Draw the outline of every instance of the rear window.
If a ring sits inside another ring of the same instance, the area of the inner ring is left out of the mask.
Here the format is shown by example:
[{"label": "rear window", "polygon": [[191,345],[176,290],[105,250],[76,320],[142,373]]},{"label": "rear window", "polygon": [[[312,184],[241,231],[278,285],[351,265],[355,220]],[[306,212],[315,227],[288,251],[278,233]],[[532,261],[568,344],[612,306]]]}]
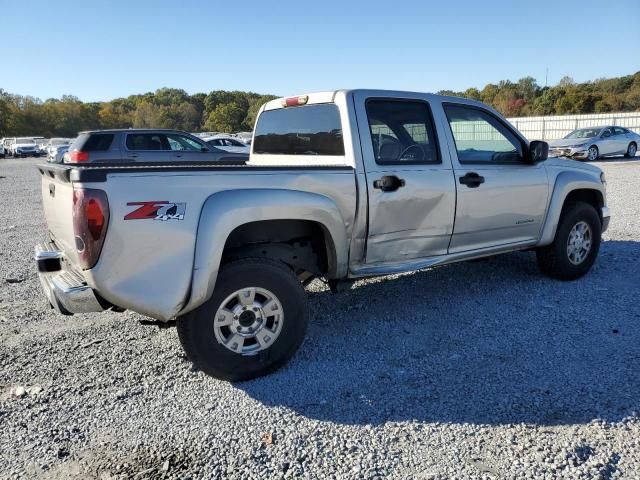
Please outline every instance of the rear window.
[{"label": "rear window", "polygon": [[338,109],[335,104],[319,104],[298,107],[292,107],[266,111],[259,116],[253,146],[253,154],[309,155],[344,156],[344,146],[341,123]]},{"label": "rear window", "polygon": [[[75,143],[79,146],[82,146],[78,149],[87,152],[94,151],[107,151],[110,147],[112,143],[114,136],[113,134],[81,134]],[[73,148],[77,147],[74,144]]]}]

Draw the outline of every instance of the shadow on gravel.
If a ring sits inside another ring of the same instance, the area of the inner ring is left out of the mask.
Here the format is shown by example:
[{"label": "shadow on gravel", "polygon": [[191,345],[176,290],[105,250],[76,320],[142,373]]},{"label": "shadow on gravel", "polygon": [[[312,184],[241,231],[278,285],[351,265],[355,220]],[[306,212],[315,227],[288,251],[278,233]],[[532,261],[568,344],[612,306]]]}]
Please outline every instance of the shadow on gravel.
[{"label": "shadow on gravel", "polygon": [[537,269],[534,253],[513,253],[482,262],[464,263],[398,277],[362,282],[345,294],[333,295],[326,291],[310,292],[311,323],[307,340],[289,366],[270,376],[236,386],[268,406],[283,406],[309,418],[345,424],[377,425],[390,421],[415,421],[487,424],[533,423],[543,425],[587,423],[595,419],[617,421],[640,410],[640,307],[637,301],[640,290],[640,242],[628,241],[604,241],[599,259],[590,274],[575,282],[558,282],[542,276]]}]

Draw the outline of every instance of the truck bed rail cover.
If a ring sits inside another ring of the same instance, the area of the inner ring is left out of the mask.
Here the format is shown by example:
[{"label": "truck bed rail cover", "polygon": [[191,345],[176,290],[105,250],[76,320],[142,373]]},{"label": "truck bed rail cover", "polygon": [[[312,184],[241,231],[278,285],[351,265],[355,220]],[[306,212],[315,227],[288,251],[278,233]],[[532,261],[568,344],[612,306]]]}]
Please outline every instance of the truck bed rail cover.
[{"label": "truck bed rail cover", "polygon": [[89,165],[51,164],[40,164],[36,166],[41,174],[67,182],[105,182],[108,174],[117,173],[181,172],[189,170],[194,171],[204,171],[219,170],[224,171],[241,169],[254,172],[263,171],[335,170],[353,171],[353,167],[345,165],[306,165],[294,166],[288,165],[276,166],[250,165],[243,161],[217,161],[211,162],[151,163],[124,164],[120,163],[105,163]]}]

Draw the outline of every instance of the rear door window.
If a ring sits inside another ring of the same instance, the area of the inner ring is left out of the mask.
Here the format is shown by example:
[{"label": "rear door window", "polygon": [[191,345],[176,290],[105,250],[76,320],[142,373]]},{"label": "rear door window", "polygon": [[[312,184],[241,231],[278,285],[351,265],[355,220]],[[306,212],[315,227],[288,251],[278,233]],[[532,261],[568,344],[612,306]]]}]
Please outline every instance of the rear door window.
[{"label": "rear door window", "polygon": [[431,113],[429,107],[425,102],[388,99],[371,99],[365,103],[376,163],[381,164],[406,164],[417,163],[424,164],[440,162]]},{"label": "rear door window", "polygon": [[341,156],[345,154],[341,123],[338,107],[334,104],[315,104],[310,105],[277,109],[265,111],[260,115],[257,123],[253,149],[253,154],[297,155]]}]

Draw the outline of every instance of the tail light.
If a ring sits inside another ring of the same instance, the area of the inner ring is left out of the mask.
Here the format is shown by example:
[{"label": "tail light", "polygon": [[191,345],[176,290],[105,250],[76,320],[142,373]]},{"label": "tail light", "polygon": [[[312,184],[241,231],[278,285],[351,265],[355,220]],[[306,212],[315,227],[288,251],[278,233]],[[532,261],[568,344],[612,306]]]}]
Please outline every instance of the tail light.
[{"label": "tail light", "polygon": [[308,101],[308,97],[307,95],[303,95],[303,96],[284,98],[281,101],[282,108],[283,107],[287,107],[305,105]]},{"label": "tail light", "polygon": [[74,163],[78,163],[85,162],[89,161],[89,153],[85,151],[75,150],[70,152],[69,151],[69,156],[70,162]]},{"label": "tail light", "polygon": [[109,208],[106,193],[101,190],[76,188],[73,193],[73,224],[76,247],[79,257],[79,262],[82,269],[90,269],[97,263],[103,244],[109,220]]}]

